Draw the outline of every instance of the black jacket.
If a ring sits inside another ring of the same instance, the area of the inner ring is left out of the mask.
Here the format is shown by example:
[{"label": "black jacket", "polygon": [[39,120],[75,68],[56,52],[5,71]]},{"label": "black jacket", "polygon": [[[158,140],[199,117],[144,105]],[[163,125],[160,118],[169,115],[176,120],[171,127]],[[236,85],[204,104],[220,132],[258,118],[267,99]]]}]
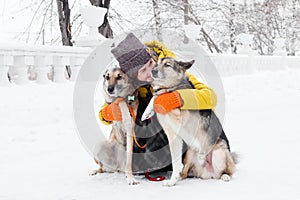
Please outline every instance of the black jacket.
[{"label": "black jacket", "polygon": [[[159,123],[155,114],[151,119],[149,119],[141,122],[141,118],[149,102],[153,96],[149,85],[143,87],[147,89],[146,97],[139,97],[139,106],[137,111],[135,132],[137,139],[138,143],[142,146],[146,143],[147,147],[143,149],[139,147],[134,143],[133,154],[133,172],[137,174],[144,173],[147,169],[151,172],[166,171],[170,171],[172,170],[170,149],[167,137]],[[227,143],[229,150],[230,150],[229,142],[223,130],[219,138],[222,139]],[[184,143],[182,151],[182,158],[184,158],[187,146]]]},{"label": "black jacket", "polygon": [[151,119],[149,119],[141,122],[141,118],[149,102],[152,97],[152,93],[149,85],[144,86],[147,90],[146,97],[139,97],[139,106],[137,111],[135,132],[137,139],[138,143],[142,146],[146,143],[147,147],[143,149],[139,147],[134,143],[133,156],[133,172],[138,173],[142,173],[149,169],[150,172],[157,171],[167,171],[172,170],[171,163],[171,159],[170,150],[168,145],[168,141],[167,137],[159,123],[155,114]]}]

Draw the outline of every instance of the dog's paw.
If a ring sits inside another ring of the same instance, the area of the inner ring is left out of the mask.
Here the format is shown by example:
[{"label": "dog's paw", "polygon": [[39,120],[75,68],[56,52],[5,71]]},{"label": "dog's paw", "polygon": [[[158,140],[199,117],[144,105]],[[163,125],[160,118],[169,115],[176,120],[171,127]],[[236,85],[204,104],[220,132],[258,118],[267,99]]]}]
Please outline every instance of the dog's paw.
[{"label": "dog's paw", "polygon": [[132,177],[127,177],[126,180],[129,186],[130,185],[136,185],[140,183]]},{"label": "dog's paw", "polygon": [[180,180],[186,179],[188,175],[187,172],[181,172],[180,175]]},{"label": "dog's paw", "polygon": [[168,186],[169,187],[174,186],[177,182],[178,181],[174,180],[170,179],[172,180],[167,180],[163,181],[163,186]]},{"label": "dog's paw", "polygon": [[147,119],[151,118],[155,113],[153,110],[146,110],[143,114],[141,120],[144,121]]},{"label": "dog's paw", "polygon": [[231,179],[231,177],[227,174],[222,174],[221,179],[222,180],[226,182],[230,181]]},{"label": "dog's paw", "polygon": [[90,172],[89,176],[90,174],[90,176],[94,176],[99,173],[100,173],[99,170],[92,170],[94,171]]},{"label": "dog's paw", "polygon": [[148,105],[145,110],[142,116],[141,120],[143,121],[150,118],[155,114],[153,106],[154,104],[155,97],[153,97],[148,104]]}]

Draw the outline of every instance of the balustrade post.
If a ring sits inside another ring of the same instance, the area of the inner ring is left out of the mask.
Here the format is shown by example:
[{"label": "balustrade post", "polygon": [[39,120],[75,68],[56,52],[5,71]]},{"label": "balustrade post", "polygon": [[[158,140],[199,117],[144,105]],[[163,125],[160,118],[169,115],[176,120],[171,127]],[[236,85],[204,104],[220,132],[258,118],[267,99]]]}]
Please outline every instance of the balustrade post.
[{"label": "balustrade post", "polygon": [[13,61],[14,59],[14,63],[13,66],[10,66],[9,73],[13,82],[17,83],[15,84],[20,84],[20,85],[29,83],[28,71],[29,67],[29,66],[33,65],[33,57],[24,55],[17,55],[19,56],[14,56]]},{"label": "balustrade post", "polygon": [[72,81],[76,80],[78,74],[81,66],[85,58],[89,55],[92,50],[91,48],[65,47],[67,46],[58,47],[48,46],[32,46],[28,45],[2,44],[0,46],[0,85],[6,85],[10,83],[23,84],[33,82],[40,84],[48,84],[49,82],[64,83],[69,79],[67,75],[66,66],[70,66],[73,72]]},{"label": "balustrade post", "polygon": [[0,55],[0,86],[7,85],[10,83],[8,76],[9,67],[13,65],[13,57],[8,55]]},{"label": "balustrade post", "polygon": [[54,72],[53,77],[53,82],[58,83],[63,83],[67,82],[66,73],[66,65],[69,65],[69,57],[63,56],[54,56],[53,59]]},{"label": "balustrade post", "polygon": [[79,57],[70,57],[71,75],[70,81],[76,81],[78,74],[80,70],[80,68],[83,63],[85,58]]},{"label": "balustrade post", "polygon": [[[49,61],[51,57],[42,55],[37,55],[39,56],[34,56],[34,64],[36,68],[37,77],[36,82],[36,83],[41,84],[48,84],[50,82],[48,78],[48,74],[50,70],[49,63]],[[52,65],[52,62],[51,63]]]}]

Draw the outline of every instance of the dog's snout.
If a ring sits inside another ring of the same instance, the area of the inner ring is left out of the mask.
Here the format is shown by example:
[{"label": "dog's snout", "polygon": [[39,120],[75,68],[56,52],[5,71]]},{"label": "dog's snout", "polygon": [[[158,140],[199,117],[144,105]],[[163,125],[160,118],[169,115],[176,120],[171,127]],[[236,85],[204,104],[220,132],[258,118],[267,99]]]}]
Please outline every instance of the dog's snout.
[{"label": "dog's snout", "polygon": [[110,92],[110,94],[113,93],[114,89],[114,86],[108,86],[107,90],[109,94]]},{"label": "dog's snout", "polygon": [[154,69],[150,72],[153,74],[151,75],[155,77],[156,75],[157,77],[158,71],[157,69]]}]

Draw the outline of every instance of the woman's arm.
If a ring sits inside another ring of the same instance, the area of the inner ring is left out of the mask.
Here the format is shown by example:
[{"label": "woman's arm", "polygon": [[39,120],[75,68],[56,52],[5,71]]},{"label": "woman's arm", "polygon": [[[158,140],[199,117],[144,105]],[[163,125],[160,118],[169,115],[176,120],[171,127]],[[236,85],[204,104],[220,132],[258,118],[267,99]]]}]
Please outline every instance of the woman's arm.
[{"label": "woman's arm", "polygon": [[186,74],[190,83],[192,84],[195,89],[185,89],[177,90],[177,91],[180,95],[181,99],[183,100],[183,104],[181,107],[182,110],[197,110],[208,109],[212,109],[216,106],[217,102],[217,97],[214,91],[210,88],[204,84],[198,81],[195,76],[187,72]]},{"label": "woman's arm", "polygon": [[98,116],[100,120],[103,124],[108,125],[112,124],[112,121],[106,121],[103,116],[103,112],[102,114],[103,109],[104,109],[108,106],[105,102],[101,107],[99,111]]},{"label": "woman's arm", "polygon": [[204,84],[200,82],[191,74],[187,73],[188,78],[191,83],[195,89],[184,89],[178,90],[171,92],[162,94],[157,96],[154,101],[154,111],[158,113],[164,114],[168,113],[171,109],[179,108],[183,110],[200,110],[213,109],[216,105],[217,101],[217,97],[213,90],[208,87]]}]

